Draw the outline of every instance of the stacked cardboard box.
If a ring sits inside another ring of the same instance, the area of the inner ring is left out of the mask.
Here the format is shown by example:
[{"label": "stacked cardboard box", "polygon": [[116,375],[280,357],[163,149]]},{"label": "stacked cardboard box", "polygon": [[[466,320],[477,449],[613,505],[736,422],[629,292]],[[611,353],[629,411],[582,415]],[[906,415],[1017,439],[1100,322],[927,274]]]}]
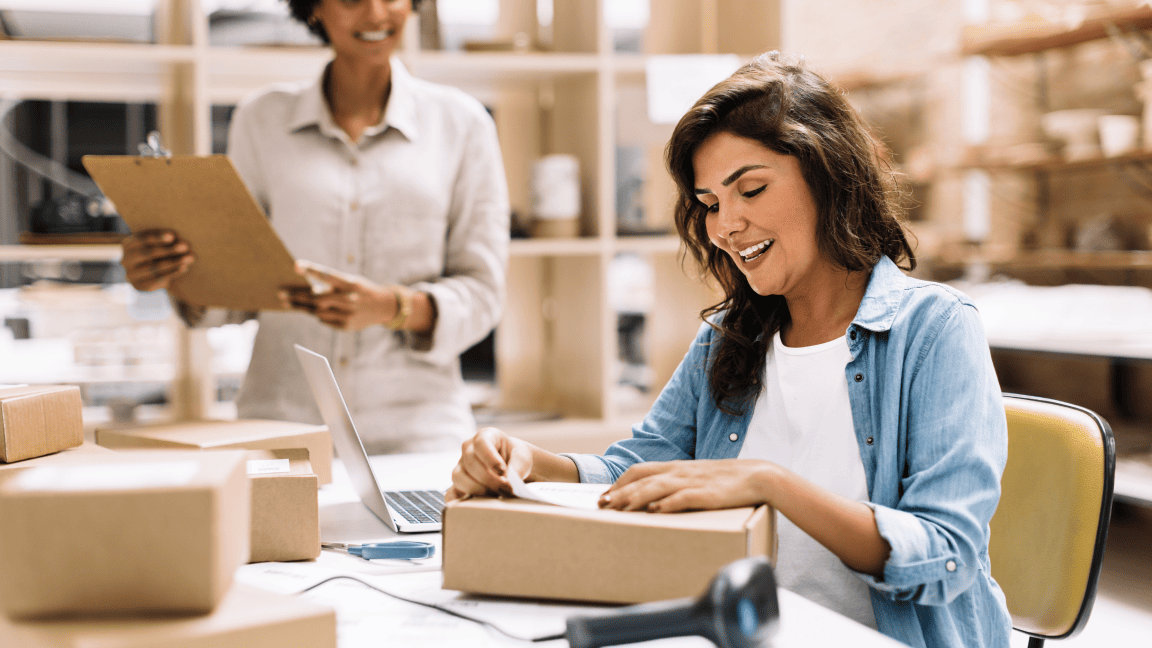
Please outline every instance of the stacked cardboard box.
[{"label": "stacked cardboard box", "polygon": [[320,531],[318,501],[318,477],[313,473],[308,460],[308,451],[301,449],[251,451],[247,455],[247,470],[251,485],[251,543],[250,562],[313,560],[320,554]]},{"label": "stacked cardboard box", "polygon": [[336,619],[334,610],[298,598],[275,594],[236,583],[212,613],[197,616],[129,618],[79,618],[44,620],[6,620],[0,617],[0,648],[219,648],[224,646],[250,648],[336,648]]},{"label": "stacked cardboard box", "polygon": [[75,386],[59,385],[55,386],[25,386],[0,388],[0,463],[11,463],[51,454],[83,444],[82,404],[79,388]]},{"label": "stacked cardboard box", "polygon": [[17,618],[93,613],[180,612],[202,614],[215,608],[231,585],[235,570],[248,561],[250,489],[244,452],[144,452],[95,456],[82,463],[58,463],[22,469],[0,483],[0,611]]},{"label": "stacked cardboard box", "polygon": [[325,426],[255,419],[243,419],[234,421],[197,421],[129,428],[97,428],[96,433],[97,444],[117,450],[136,449],[183,449],[216,450],[230,449],[261,450],[304,448],[309,451],[309,461],[321,484],[331,483],[332,445],[329,433]]}]

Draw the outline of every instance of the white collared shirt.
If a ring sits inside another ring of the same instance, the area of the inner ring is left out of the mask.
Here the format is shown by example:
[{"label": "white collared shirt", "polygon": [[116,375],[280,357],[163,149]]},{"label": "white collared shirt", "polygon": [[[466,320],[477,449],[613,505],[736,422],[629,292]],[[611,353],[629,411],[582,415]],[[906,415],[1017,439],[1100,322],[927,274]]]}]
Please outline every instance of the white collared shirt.
[{"label": "white collared shirt", "polygon": [[[483,338],[497,324],[503,307],[509,228],[507,187],[494,122],[480,103],[462,91],[413,78],[396,58],[392,60],[392,87],[383,118],[355,143],[335,124],[322,91],[323,77],[307,83],[275,84],[244,100],[234,113],[227,149],[238,171],[293,256],[366,277],[380,284],[402,284],[433,296],[438,314],[431,336],[398,333],[378,325],[356,333],[337,332],[307,314],[266,310],[261,314],[250,367],[237,400],[240,417],[317,422],[321,420],[292,348],[296,342],[329,357],[355,423],[370,452],[452,448],[476,430],[459,371],[459,354]],[[204,323],[222,322],[219,312]]]}]

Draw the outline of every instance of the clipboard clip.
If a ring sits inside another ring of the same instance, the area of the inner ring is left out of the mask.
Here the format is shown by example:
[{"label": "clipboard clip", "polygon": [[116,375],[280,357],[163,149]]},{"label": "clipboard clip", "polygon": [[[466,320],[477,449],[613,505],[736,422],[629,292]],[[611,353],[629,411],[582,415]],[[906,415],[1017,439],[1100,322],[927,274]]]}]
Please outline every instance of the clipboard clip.
[{"label": "clipboard clip", "polygon": [[161,134],[157,131],[152,131],[147,135],[146,142],[138,144],[138,152],[141,157],[160,157],[169,158],[173,155],[168,149],[164,148],[161,142]]}]

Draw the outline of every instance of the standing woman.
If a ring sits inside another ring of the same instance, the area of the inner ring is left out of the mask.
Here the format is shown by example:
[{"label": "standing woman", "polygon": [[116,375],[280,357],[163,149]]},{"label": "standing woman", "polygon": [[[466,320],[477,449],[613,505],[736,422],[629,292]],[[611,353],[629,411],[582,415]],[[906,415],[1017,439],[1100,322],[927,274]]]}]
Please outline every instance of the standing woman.
[{"label": "standing woman", "polygon": [[[499,321],[503,304],[509,228],[507,188],[494,124],[481,103],[459,90],[415,79],[393,55],[417,0],[287,0],[292,14],[330,45],[334,56],[320,77],[307,82],[271,85],[245,100],[234,112],[227,151],[245,182],[294,256],[339,271],[302,270],[332,285],[331,291],[315,295],[306,290],[285,291],[282,298],[294,311],[228,312],[177,303],[179,313],[189,325],[208,326],[258,317],[259,327],[249,368],[237,402],[240,417],[319,422],[319,412],[292,350],[296,342],[329,357],[369,453],[453,448],[476,431],[460,372],[458,355],[486,336]],[[165,289],[194,262],[195,253],[176,231],[137,232],[123,243],[127,279],[139,290]]]},{"label": "standing woman", "polygon": [[707,310],[695,342],[643,422],[603,455],[554,455],[494,429],[482,430],[466,444],[448,497],[508,491],[507,470],[530,480],[614,483],[601,500],[601,507],[660,512],[770,504],[779,512],[776,574],[779,584],[914,647],[1007,647],[1011,626],[1003,594],[989,573],[988,537],[1008,445],[1002,398],[979,317],[969,298],[943,285],[908,278],[897,264],[914,267],[915,259],[896,213],[893,184],[874,139],[841,94],[799,61],[773,53],[762,55],[710,90],[677,124],[665,155],[680,194],[674,217],[684,245],[724,292],[724,300]]}]

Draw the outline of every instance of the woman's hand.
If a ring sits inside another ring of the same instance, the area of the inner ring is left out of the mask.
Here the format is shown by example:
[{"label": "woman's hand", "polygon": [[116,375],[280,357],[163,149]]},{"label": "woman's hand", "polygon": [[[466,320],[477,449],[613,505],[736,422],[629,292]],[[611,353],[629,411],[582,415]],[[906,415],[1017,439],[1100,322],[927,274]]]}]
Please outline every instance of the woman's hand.
[{"label": "woman's hand", "polygon": [[347,274],[298,262],[296,271],[311,281],[318,281],[326,284],[330,289],[316,294],[309,288],[298,287],[286,288],[280,293],[283,306],[311,313],[324,323],[334,328],[347,331],[357,331],[388,322],[397,314],[397,300],[391,289],[381,286],[362,276]]},{"label": "woman's hand", "polygon": [[511,494],[512,488],[507,476],[511,470],[527,481],[533,469],[533,446],[524,441],[514,438],[495,428],[484,428],[462,444],[461,458],[452,472],[453,486],[444,494],[447,501],[474,495]]},{"label": "woman's hand", "polygon": [[652,512],[674,512],[695,509],[719,509],[761,504],[769,501],[766,491],[774,465],[766,461],[730,459],[726,460],[700,460],[638,463],[629,468],[600,499],[600,507],[621,510],[644,510]]},{"label": "woman's hand", "polygon": [[133,234],[123,240],[121,264],[125,268],[127,281],[138,291],[150,291],[168,288],[173,280],[185,274],[194,260],[189,244],[178,236],[173,230],[146,230]]}]

